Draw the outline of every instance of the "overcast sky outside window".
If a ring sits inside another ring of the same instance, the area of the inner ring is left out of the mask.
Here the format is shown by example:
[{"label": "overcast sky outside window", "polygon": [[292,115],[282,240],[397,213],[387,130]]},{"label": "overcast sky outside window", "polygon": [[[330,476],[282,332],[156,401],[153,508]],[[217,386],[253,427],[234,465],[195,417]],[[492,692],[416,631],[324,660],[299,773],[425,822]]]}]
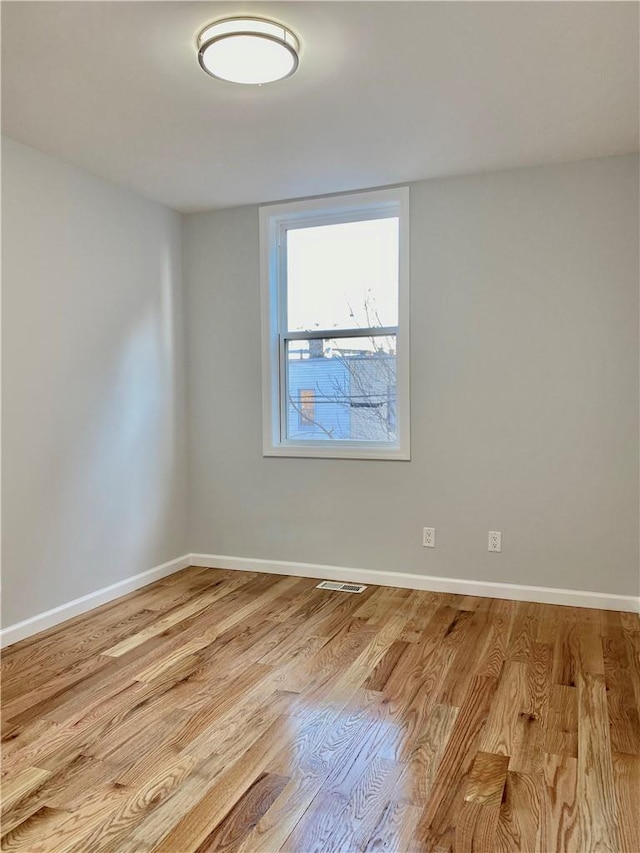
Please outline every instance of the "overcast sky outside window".
[{"label": "overcast sky outside window", "polygon": [[[289,331],[356,328],[372,325],[395,326],[398,321],[398,269],[399,219],[390,218],[288,230],[287,243],[287,293],[288,325]],[[365,308],[369,304],[370,318],[368,321]]]}]

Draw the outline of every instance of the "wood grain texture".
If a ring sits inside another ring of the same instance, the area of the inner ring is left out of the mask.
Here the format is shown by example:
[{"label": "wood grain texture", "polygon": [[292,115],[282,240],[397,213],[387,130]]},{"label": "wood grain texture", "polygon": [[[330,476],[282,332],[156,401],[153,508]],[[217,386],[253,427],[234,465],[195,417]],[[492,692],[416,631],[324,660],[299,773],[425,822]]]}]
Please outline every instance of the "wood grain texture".
[{"label": "wood grain texture", "polygon": [[631,614],[372,587],[357,597],[318,589],[315,580],[195,568],[190,568],[3,651],[2,850],[29,853],[321,853],[340,852],[451,853],[510,851],[544,853],[640,853],[640,622]]},{"label": "wood grain texture", "polygon": [[607,721],[607,705],[604,680],[601,676],[579,672],[578,677],[578,743],[577,786],[578,816],[582,843],[587,850],[615,851],[619,849],[617,820],[619,816],[613,784],[613,761],[608,726],[597,721]]},{"label": "wood grain texture", "polygon": [[452,728],[437,771],[428,801],[417,829],[421,841],[426,848],[454,847],[456,823],[463,804],[469,774],[479,748],[479,739],[496,692],[496,680],[485,676],[476,676],[470,686],[469,692]]},{"label": "wood grain texture", "polygon": [[577,775],[577,758],[546,753],[544,757],[540,790],[540,821],[538,826],[536,848],[539,853],[546,851],[567,851],[578,850],[579,828],[577,822],[576,785]]},{"label": "wood grain texture", "polygon": [[534,777],[513,772],[508,772],[496,830],[495,851],[513,851],[513,853],[534,853],[540,817],[539,786]]},{"label": "wood grain texture", "polygon": [[214,853],[214,851],[236,851],[246,836],[255,826],[261,817],[265,814],[284,788],[289,780],[285,777],[264,773],[258,777],[237,802],[224,820],[218,824],[197,849],[196,853]]},{"label": "wood grain texture", "polygon": [[364,849],[366,853],[390,853],[394,851],[408,851],[417,850],[414,834],[421,813],[420,809],[407,803],[390,801],[383,810],[376,826]]},{"label": "wood grain texture", "polygon": [[470,774],[465,797],[465,802],[473,802],[485,805],[501,805],[507,772],[509,765],[509,756],[478,752]]},{"label": "wood grain texture", "polygon": [[640,818],[638,814],[640,799],[640,755],[613,754],[614,784],[618,809],[618,814],[629,815],[630,820],[619,820],[618,824],[619,832],[619,845],[621,853],[634,853],[640,850]]}]

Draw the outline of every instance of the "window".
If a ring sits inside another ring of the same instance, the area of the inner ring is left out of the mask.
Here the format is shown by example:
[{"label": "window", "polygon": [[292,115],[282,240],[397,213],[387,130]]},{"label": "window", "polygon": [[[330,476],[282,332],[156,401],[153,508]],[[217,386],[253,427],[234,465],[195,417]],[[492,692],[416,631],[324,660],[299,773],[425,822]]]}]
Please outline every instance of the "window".
[{"label": "window", "polygon": [[402,188],[268,206],[260,209],[263,330],[263,357],[264,455],[398,459],[409,459],[409,357],[408,188]]}]

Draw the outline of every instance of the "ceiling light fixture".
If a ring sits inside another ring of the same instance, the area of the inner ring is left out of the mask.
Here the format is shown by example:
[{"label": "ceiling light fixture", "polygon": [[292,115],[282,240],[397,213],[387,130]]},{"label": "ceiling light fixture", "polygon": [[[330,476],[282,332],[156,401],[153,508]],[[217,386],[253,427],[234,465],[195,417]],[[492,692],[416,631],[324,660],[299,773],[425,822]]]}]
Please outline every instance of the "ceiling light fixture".
[{"label": "ceiling light fixture", "polygon": [[200,32],[197,41],[199,63],[204,71],[213,77],[231,82],[259,85],[285,78],[294,73],[298,66],[299,41],[292,32],[278,23],[260,18],[243,17],[225,19],[209,24]]}]

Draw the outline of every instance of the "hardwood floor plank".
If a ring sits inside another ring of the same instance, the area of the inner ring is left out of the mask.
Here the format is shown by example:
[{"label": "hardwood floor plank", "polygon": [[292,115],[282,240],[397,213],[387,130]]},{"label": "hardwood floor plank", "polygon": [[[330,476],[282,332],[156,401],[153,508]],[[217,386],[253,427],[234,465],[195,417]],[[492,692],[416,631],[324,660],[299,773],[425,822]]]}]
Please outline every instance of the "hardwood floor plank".
[{"label": "hardwood floor plank", "polygon": [[[298,706],[314,705],[319,701],[326,703],[337,703],[341,707],[368,678],[383,657],[400,635],[404,627],[406,621],[405,617],[397,615],[388,619],[385,625],[379,627],[362,650],[350,664],[342,667],[342,671],[330,679],[325,679],[319,683],[312,690],[304,690],[304,695]],[[328,651],[329,647],[323,647]]]},{"label": "hardwood floor plank", "polygon": [[7,780],[2,786],[2,812],[3,814],[14,806],[18,801],[27,796],[35,790],[51,775],[49,771],[34,767],[28,767],[10,780]]},{"label": "hardwood floor plank", "polygon": [[543,727],[547,726],[549,714],[552,680],[553,646],[537,642],[532,645],[532,653],[527,663],[525,704],[523,710],[538,720]]},{"label": "hardwood floor plank", "polygon": [[298,772],[286,785],[280,795],[253,828],[249,832],[237,849],[237,853],[256,853],[256,851],[278,851],[303,816],[318,793],[322,784],[322,778],[312,775],[305,775]]},{"label": "hardwood floor plank", "polygon": [[527,697],[527,663],[518,661],[508,660],[505,664],[499,679],[495,698],[493,702],[481,737],[480,748],[483,752],[510,756],[514,748],[517,730],[518,719]]},{"label": "hardwood floor plank", "polygon": [[501,804],[509,762],[509,756],[497,755],[478,751],[470,773],[465,796],[465,802],[470,802],[492,806]]},{"label": "hardwood floor plank", "polygon": [[478,749],[478,742],[496,692],[497,684],[495,679],[476,675],[471,685],[466,699],[460,710],[452,729],[436,774],[430,796],[417,829],[420,841],[435,846],[450,843],[455,837],[455,827],[458,813],[463,800],[462,794]]},{"label": "hardwood floor plank", "polygon": [[487,612],[483,610],[472,611],[472,615],[465,635],[457,650],[456,655],[437,695],[436,702],[440,704],[460,707],[467,692],[469,683],[477,671],[479,662],[489,641],[492,627]]},{"label": "hardwood floor plank", "polygon": [[399,734],[395,741],[397,752],[395,757],[405,761],[412,752],[415,742],[422,732],[436,701],[444,680],[453,663],[455,656],[454,650],[443,644],[432,651],[430,657],[423,661],[418,688],[405,706],[400,709],[399,718]]},{"label": "hardwood floor plank", "polygon": [[635,755],[640,754],[640,693],[636,694],[634,687],[633,659],[636,655],[631,642],[622,634],[617,638],[607,637],[603,638],[603,667],[610,724],[610,735],[613,752],[627,753]]},{"label": "hardwood floor plank", "polygon": [[307,853],[319,853],[339,849],[361,849],[374,829],[385,802],[401,769],[397,763],[369,753],[366,760],[362,760],[361,752],[348,757],[336,771],[330,772],[317,794],[290,836],[286,840],[280,849],[289,853],[303,850]]},{"label": "hardwood floor plank", "polygon": [[564,613],[558,626],[557,635],[554,651],[553,676],[554,683],[570,687],[577,687],[577,675],[580,664],[580,650],[579,627],[574,620],[570,618],[570,614]]},{"label": "hardwood floor plank", "polygon": [[530,658],[533,643],[537,635],[540,612],[538,604],[526,602],[518,602],[516,614],[507,651],[507,655],[511,660],[525,662]]},{"label": "hardwood floor plank", "polygon": [[539,643],[551,645],[552,649],[555,645],[558,627],[561,616],[562,607],[557,605],[541,604],[537,606],[539,615],[535,640]]},{"label": "hardwood floor plank", "polygon": [[550,695],[549,714],[542,741],[542,748],[546,753],[577,757],[578,753],[578,691],[576,687],[570,687],[562,685],[552,685]]},{"label": "hardwood floor plank", "polygon": [[31,788],[29,792],[12,802],[8,799],[4,801],[5,788],[3,784],[3,809],[1,823],[1,834],[5,834],[24,822],[45,806],[60,808],[60,798],[67,803],[71,800],[75,808],[86,795],[87,791],[113,780],[117,774],[117,768],[109,767],[80,755],[56,772],[48,772],[42,783]]},{"label": "hardwood floor plank", "polygon": [[[340,810],[326,839],[319,837],[316,847],[317,853],[329,853],[329,851],[363,850],[376,826],[402,768],[398,763],[374,756],[366,765],[358,781],[352,786],[346,796],[344,807]],[[322,788],[317,797],[324,799]],[[304,846],[296,849],[308,849]]]},{"label": "hardwood floor plank", "polygon": [[289,782],[288,778],[266,773],[262,773],[242,795],[227,816],[205,839],[197,848],[196,853],[234,853],[240,844],[274,802]]},{"label": "hardwood floor plank", "polygon": [[493,853],[495,845],[495,838],[500,809],[499,804],[484,804],[466,801],[461,806],[456,824],[453,845],[454,853]]},{"label": "hardwood floor plank", "polygon": [[455,707],[440,705],[434,706],[405,763],[405,768],[398,785],[398,798],[404,799],[424,809],[428,801],[435,778],[459,710]]},{"label": "hardwood floor plank", "polygon": [[[155,769],[144,782],[134,788],[118,785],[117,789],[122,795],[118,802],[117,807],[109,811],[105,818],[92,823],[72,848],[73,853],[82,853],[89,850],[93,853],[114,849],[147,815],[168,799],[192,773],[196,765],[196,761],[189,757],[168,756],[164,761],[162,766]],[[80,807],[79,812],[84,812]]]},{"label": "hardwood floor plank", "polygon": [[81,755],[55,773],[51,774],[44,786],[38,792],[40,801],[48,807],[72,811],[80,807],[88,792],[98,787],[108,788],[116,780],[120,767],[114,763],[99,760]]},{"label": "hardwood floor plank", "polygon": [[180,751],[204,761],[214,750],[220,757],[239,752],[250,747],[263,732],[269,729],[286,710],[292,694],[277,691],[266,697],[255,696],[251,703],[243,704],[241,708],[231,708]]},{"label": "hardwood floor plank", "polygon": [[327,685],[334,682],[342,673],[343,668],[354,661],[376,634],[376,629],[361,619],[352,619],[335,635],[314,654],[289,668],[281,686],[285,690],[309,695],[314,691],[318,694]]},{"label": "hardwood floor plank", "polygon": [[551,646],[539,643],[532,643],[530,660],[526,663],[526,681],[518,715],[514,723],[511,747],[509,769],[522,774],[535,775],[541,771],[543,758],[542,745],[549,722],[553,654]]},{"label": "hardwood floor plank", "polygon": [[[624,631],[634,633],[640,636],[640,613],[620,612],[616,614]],[[613,613],[610,610],[609,613]]]},{"label": "hardwood floor plank", "polygon": [[403,641],[395,641],[390,647],[383,656],[369,676],[363,686],[368,689],[378,691],[383,691],[388,680],[406,649],[408,644]]},{"label": "hardwood floor plank", "polygon": [[402,607],[407,616],[407,621],[401,637],[401,641],[415,643],[420,642],[426,629],[439,607],[447,603],[444,596],[418,591],[413,591]]},{"label": "hardwood floor plank", "polygon": [[359,605],[353,613],[354,617],[363,619],[371,624],[384,623],[388,617],[390,604],[397,613],[398,607],[410,594],[409,590],[379,587],[373,589],[369,597],[363,601],[360,597]]},{"label": "hardwood floor plank", "polygon": [[296,733],[286,746],[266,767],[268,773],[290,772],[290,780],[272,806],[258,822],[239,848],[242,853],[254,853],[258,850],[278,850],[282,846],[319,792],[330,772],[341,765],[353,748],[353,744],[363,737],[364,729],[361,718],[351,714],[342,714],[333,708],[322,708],[302,719]]},{"label": "hardwood floor plank", "polygon": [[640,756],[615,753],[613,757],[613,764],[614,786],[616,795],[619,836],[620,853],[637,853],[640,849],[640,821],[638,817],[638,805],[640,801]]},{"label": "hardwood floor plank", "polygon": [[448,605],[437,610],[427,628],[423,642],[409,645],[400,658],[385,686],[383,694],[389,715],[397,721],[396,754],[391,757],[401,760],[407,759],[428,718],[444,679],[455,657],[457,647],[462,638],[471,613],[458,611]]},{"label": "hardwood floor plank", "polygon": [[199,763],[178,788],[165,800],[142,816],[141,820],[122,837],[113,839],[112,843],[104,846],[102,853],[150,853],[172,829],[201,799],[211,786],[220,773],[221,762],[219,755],[213,755],[209,759]]},{"label": "hardwood floor plank", "polygon": [[25,853],[69,853],[80,845],[89,850],[84,844],[84,839],[94,828],[116,810],[126,796],[122,791],[107,787],[94,789],[84,798],[79,808],[73,812],[45,807],[2,837],[2,849],[8,851],[25,851]]},{"label": "hardwood floor plank", "polygon": [[421,814],[421,809],[405,802],[390,801],[385,807],[364,849],[364,853],[412,853],[419,850],[414,836],[416,827]]},{"label": "hardwood floor plank", "polygon": [[577,784],[578,816],[582,846],[585,851],[597,850],[615,852],[618,848],[617,808],[613,780],[613,765],[607,718],[607,704],[604,677],[595,674],[581,672],[578,677],[578,780]]},{"label": "hardwood floor plank", "polygon": [[162,633],[177,624],[184,621],[202,611],[228,593],[224,588],[218,588],[197,597],[188,603],[176,608],[159,619],[155,620],[147,627],[141,631],[130,636],[103,652],[104,655],[111,657],[120,657],[147,640]]},{"label": "hardwood floor plank", "polygon": [[534,853],[537,837],[537,831],[540,820],[540,800],[539,787],[534,777],[509,771],[506,779],[503,800],[501,804],[496,830],[494,850],[498,853],[509,851],[509,853]]},{"label": "hardwood floor plank", "polygon": [[254,575],[248,574],[246,579],[231,580],[228,573],[209,569],[205,575],[196,573],[183,577],[180,584],[169,584],[171,578],[163,579],[149,586],[88,612],[10,647],[2,656],[3,699],[9,701],[16,690],[22,694],[21,686],[27,681],[32,688],[40,687],[66,670],[101,653],[110,646],[158,619],[160,615],[198,596],[202,591],[224,582],[227,592],[231,592],[234,586],[245,585]]},{"label": "hardwood floor plank", "polygon": [[492,600],[488,609],[489,629],[487,639],[475,674],[498,678],[501,674],[506,656],[506,650],[508,646],[514,619],[516,602],[511,602]]},{"label": "hardwood floor plank", "polygon": [[156,847],[151,848],[157,853],[172,853],[196,849],[229,813],[235,804],[263,771],[270,758],[282,747],[290,732],[290,721],[279,717],[271,726],[258,737],[246,752],[238,756],[234,762],[213,778],[213,783],[195,806],[182,817]]},{"label": "hardwood floor plank", "polygon": [[630,680],[635,700],[635,708],[640,710],[640,631],[636,632],[631,632],[625,631],[623,635],[625,643],[625,649],[627,653],[628,669],[628,676]]},{"label": "hardwood floor plank", "polygon": [[540,819],[537,832],[536,849],[537,853],[546,853],[546,851],[558,851],[558,853],[569,853],[580,850],[580,837],[577,816],[577,759],[564,755],[545,754],[543,762],[539,788],[540,794]]}]

